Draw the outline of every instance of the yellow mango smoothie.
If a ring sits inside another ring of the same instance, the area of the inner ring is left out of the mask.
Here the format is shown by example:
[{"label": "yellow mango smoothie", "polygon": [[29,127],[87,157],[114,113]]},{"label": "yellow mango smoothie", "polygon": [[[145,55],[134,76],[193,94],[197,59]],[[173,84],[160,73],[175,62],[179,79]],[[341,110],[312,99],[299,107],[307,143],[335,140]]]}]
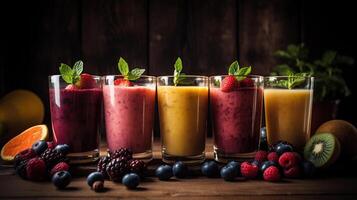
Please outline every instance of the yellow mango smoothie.
[{"label": "yellow mango smoothie", "polygon": [[163,154],[167,154],[171,156],[184,157],[191,156],[204,155],[207,120],[208,98],[208,86],[158,86],[157,93],[158,91],[158,103],[160,122],[160,131],[162,139],[162,146]]},{"label": "yellow mango smoothie", "polygon": [[311,116],[313,93],[312,89],[275,89],[265,89],[264,93],[265,113],[268,142],[272,144],[280,140],[286,141],[290,143],[298,150],[302,150],[306,142],[310,137]]}]

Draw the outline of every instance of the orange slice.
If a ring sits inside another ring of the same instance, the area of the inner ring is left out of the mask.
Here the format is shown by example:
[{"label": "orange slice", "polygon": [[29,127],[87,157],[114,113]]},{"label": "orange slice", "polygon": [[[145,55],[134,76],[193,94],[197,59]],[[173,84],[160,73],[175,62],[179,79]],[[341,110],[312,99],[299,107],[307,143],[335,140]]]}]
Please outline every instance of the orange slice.
[{"label": "orange slice", "polygon": [[6,143],[3,147],[1,151],[1,158],[6,161],[12,161],[16,155],[17,154],[22,151],[26,149],[31,148],[33,144],[39,140],[46,140],[48,136],[48,129],[46,125],[37,125],[27,129],[20,134],[16,136]]}]

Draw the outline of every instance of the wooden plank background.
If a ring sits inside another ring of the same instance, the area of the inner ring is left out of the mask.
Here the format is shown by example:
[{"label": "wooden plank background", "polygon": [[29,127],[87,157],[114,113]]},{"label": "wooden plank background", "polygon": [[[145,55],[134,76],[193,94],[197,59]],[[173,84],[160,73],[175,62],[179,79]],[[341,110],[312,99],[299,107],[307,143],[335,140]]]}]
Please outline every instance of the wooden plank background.
[{"label": "wooden plank background", "polygon": [[[124,56],[131,66],[143,66],[150,75],[163,75],[172,74],[172,66],[177,56],[182,56],[185,73],[206,75],[225,74],[230,63],[238,58],[242,64],[254,66],[253,73],[267,75],[277,61],[272,55],[274,51],[291,43],[305,42],[311,49],[313,54],[318,55],[326,49],[335,49],[344,54],[357,58],[355,49],[356,33],[353,22],[357,18],[357,14],[354,10],[353,2],[292,0],[172,0],[168,1],[157,0],[39,0],[37,1],[5,1],[1,3],[0,10],[1,35],[0,66],[0,96],[16,88],[30,89],[35,92],[48,104],[48,86],[47,75],[58,73],[58,66],[62,62],[71,64],[78,59],[84,60],[86,72],[100,75],[117,73],[117,61],[120,56]],[[355,66],[344,71],[347,81],[352,88],[353,95],[342,101],[339,117],[357,123],[356,106],[353,106],[357,100],[356,89]],[[49,123],[49,109],[46,105],[46,122]]]}]

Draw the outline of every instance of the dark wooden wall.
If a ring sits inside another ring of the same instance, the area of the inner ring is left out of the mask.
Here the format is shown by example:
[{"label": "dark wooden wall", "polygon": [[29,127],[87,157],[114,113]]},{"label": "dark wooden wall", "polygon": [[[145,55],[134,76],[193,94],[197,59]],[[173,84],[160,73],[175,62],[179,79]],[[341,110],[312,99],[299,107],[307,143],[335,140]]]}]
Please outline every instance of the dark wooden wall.
[{"label": "dark wooden wall", "polygon": [[[144,66],[150,75],[163,75],[172,74],[172,66],[177,56],[183,57],[185,73],[206,75],[225,74],[227,66],[234,60],[238,58],[242,65],[253,65],[255,74],[267,75],[277,61],[272,55],[275,50],[286,47],[289,43],[305,42],[316,56],[326,49],[335,49],[356,59],[355,40],[356,34],[354,21],[357,17],[353,2],[347,1],[269,0],[103,0],[59,0],[13,1],[8,0],[0,3],[1,42],[0,59],[0,96],[16,88],[23,88],[35,91],[47,103],[48,75],[58,73],[58,67],[61,62],[72,64],[75,60],[82,59],[85,63],[85,72],[102,75],[117,73],[117,61],[120,56],[125,57],[131,66]],[[357,99],[355,67],[345,71],[347,81],[352,89],[353,95],[342,102],[340,117],[357,123],[354,105]],[[47,105],[47,123],[49,118]]]}]

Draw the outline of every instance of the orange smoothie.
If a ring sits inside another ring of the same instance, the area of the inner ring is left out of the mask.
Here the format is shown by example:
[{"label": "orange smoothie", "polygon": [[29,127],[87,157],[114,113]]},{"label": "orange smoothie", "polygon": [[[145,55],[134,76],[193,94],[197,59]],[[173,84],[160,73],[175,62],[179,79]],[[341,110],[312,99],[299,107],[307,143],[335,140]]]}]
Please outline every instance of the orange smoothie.
[{"label": "orange smoothie", "polygon": [[160,120],[160,130],[162,138],[163,151],[167,154],[175,156],[195,156],[203,153],[205,148],[206,128],[207,123],[208,95],[208,87],[190,86],[158,86],[157,93],[158,91],[158,104]]},{"label": "orange smoothie", "polygon": [[298,150],[302,150],[306,142],[310,136],[311,114],[312,100],[313,94],[312,90],[306,89],[264,89],[265,115],[268,141],[270,145],[280,140],[287,141],[295,146]]}]

